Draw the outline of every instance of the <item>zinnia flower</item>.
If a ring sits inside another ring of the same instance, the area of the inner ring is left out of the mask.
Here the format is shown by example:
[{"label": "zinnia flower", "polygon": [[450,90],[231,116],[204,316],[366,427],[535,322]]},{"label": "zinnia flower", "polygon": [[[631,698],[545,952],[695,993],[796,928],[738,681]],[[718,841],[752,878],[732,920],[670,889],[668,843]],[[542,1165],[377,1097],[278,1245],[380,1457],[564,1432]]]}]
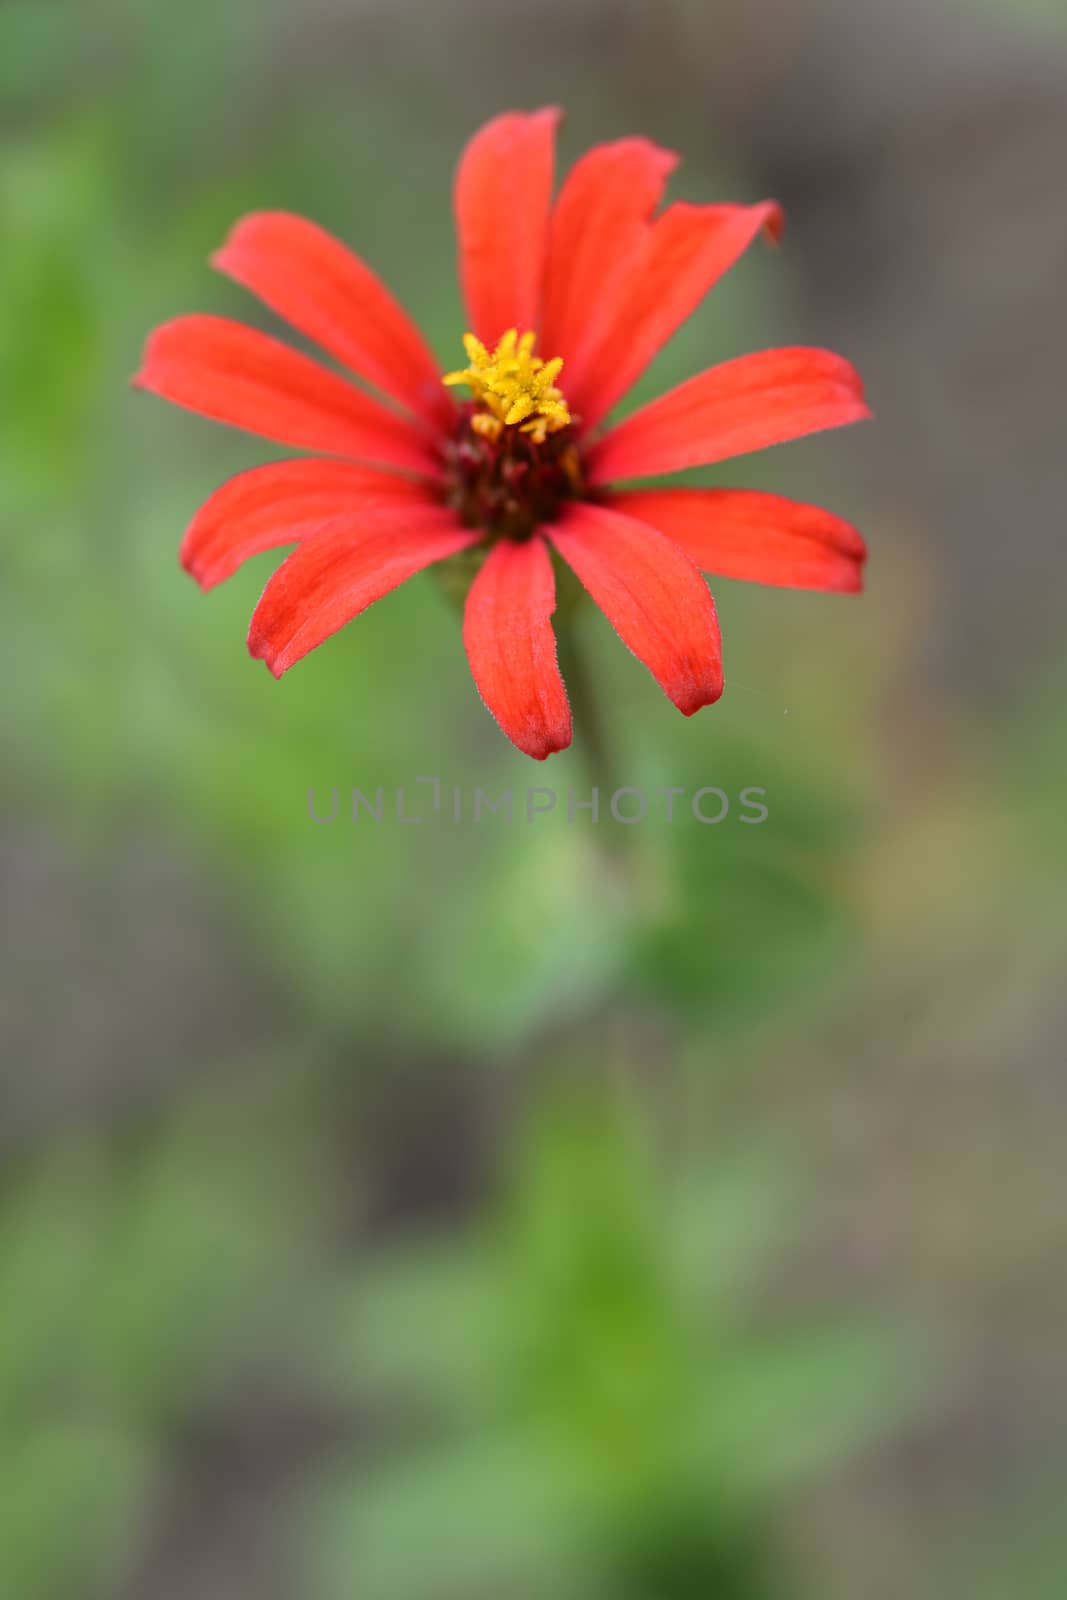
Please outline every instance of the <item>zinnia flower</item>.
[{"label": "zinnia flower", "polygon": [[460,275],[469,318],[465,367],[443,376],[416,326],[368,266],[322,229],[292,214],[259,212],[240,220],[212,262],[365,383],[375,394],[262,332],[210,314],[180,317],[153,331],[135,383],[204,415],[314,454],[254,468],[228,481],[198,510],[181,547],[182,564],[207,589],[230,575],[247,558],[270,547],[297,544],[267,584],[251,620],[248,647],[277,677],[375,601],[427,566],[465,552],[476,572],[466,597],[463,636],[475,684],[504,733],[538,760],[570,744],[571,720],[553,633],[557,558],[561,557],[676,706],[687,716],[718,699],[724,686],[715,605],[700,571],[767,584],[842,591],[860,589],[865,547],[855,528],[828,512],[767,493],[728,488],[619,489],[620,483],[712,463],[869,416],[858,374],[845,358],[816,348],[771,349],[713,366],[603,432],[604,419],[708,291],[760,233],[777,237],[783,221],[777,205],[658,205],[677,158],[642,137],[595,146],[572,169],[552,200],[557,109],[499,115],[471,138],[454,183]]}]

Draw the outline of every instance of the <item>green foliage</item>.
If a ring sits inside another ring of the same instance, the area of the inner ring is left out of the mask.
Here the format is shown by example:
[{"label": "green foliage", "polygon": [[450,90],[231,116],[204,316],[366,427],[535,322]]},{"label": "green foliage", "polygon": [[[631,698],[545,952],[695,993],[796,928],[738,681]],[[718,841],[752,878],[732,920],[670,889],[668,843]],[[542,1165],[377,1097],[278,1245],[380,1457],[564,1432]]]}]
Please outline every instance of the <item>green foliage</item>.
[{"label": "green foliage", "polygon": [[106,1593],[151,1508],[155,1477],[170,1433],[227,1373],[236,1349],[249,1345],[250,1321],[273,1303],[272,1280],[284,1266],[293,1214],[282,1211],[273,1185],[271,1143],[261,1127],[258,1148],[246,1152],[232,1131],[192,1119],[123,1151],[89,1139],[58,1152],[40,1168],[8,1181],[0,1200],[0,1592],[22,1600],[87,1600]]},{"label": "green foliage", "polygon": [[129,1537],[145,1500],[150,1463],[129,1435],[89,1420],[55,1418],[14,1440],[0,1433],[0,1592],[29,1600],[76,1600],[106,1593],[118,1575]]},{"label": "green foliage", "polygon": [[[697,1183],[687,1163],[671,1181],[658,1172],[633,1104],[560,1089],[528,1121],[505,1193],[477,1243],[454,1240],[389,1257],[343,1296],[334,1316],[329,1369],[359,1397],[393,1398],[400,1435],[339,1475],[309,1519],[309,1561],[326,1597],[352,1592],[424,1600],[479,1593],[609,1595],[644,1600],[752,1599],[784,1593],[756,1530],[782,1490],[860,1449],[905,1416],[914,1380],[914,1358],[899,1337],[849,1322],[778,1328],[758,1335],[743,1327],[735,1297],[745,1269],[766,1254],[782,1183],[755,1169]],[[698,1280],[688,1250],[699,1235],[709,1246]],[[730,1239],[721,1279],[713,1242]]]}]

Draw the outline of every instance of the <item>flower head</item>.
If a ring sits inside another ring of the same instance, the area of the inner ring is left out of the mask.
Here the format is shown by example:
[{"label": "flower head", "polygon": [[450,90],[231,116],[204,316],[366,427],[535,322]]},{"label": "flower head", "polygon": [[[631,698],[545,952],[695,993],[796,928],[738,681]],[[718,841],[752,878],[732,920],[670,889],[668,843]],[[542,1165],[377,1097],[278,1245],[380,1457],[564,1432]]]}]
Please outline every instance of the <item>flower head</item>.
[{"label": "flower head", "polygon": [[558,560],[565,562],[677,707],[689,716],[722,694],[721,646],[714,604],[700,571],[769,584],[843,591],[860,589],[866,548],[855,529],[831,513],[773,495],[731,488],[619,489],[616,484],[724,460],[869,415],[856,370],[841,356],[809,347],[768,350],[711,367],[612,427],[603,420],[713,285],[761,232],[777,238],[782,218],[776,205],[659,205],[676,157],[639,137],[597,146],[576,164],[552,199],[556,109],[498,116],[475,135],[461,157],[455,189],[460,275],[472,331],[463,336],[468,366],[443,375],[414,324],[369,267],[323,230],[289,213],[258,213],[239,221],[213,262],[363,381],[364,388],[263,333],[220,317],[187,315],[152,333],[135,383],[203,414],[312,453],[243,472],[221,487],[196,514],[182,544],[182,564],[208,589],[254,553],[295,544],[266,587],[252,618],[248,646],[278,676],[379,598],[425,567],[462,555],[477,568],[465,600],[464,641],[477,688],[506,735],[539,760],[570,744],[571,720],[552,629]]}]

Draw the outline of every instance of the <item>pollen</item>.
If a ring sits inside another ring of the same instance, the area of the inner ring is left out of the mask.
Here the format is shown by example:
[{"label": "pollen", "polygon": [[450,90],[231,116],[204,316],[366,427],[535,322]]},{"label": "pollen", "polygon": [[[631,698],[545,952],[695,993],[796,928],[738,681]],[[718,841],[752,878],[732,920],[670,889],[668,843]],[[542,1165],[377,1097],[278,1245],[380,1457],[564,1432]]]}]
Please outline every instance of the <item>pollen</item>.
[{"label": "pollen", "polygon": [[463,341],[470,365],[443,377],[444,385],[466,385],[483,409],[472,417],[471,426],[487,438],[496,439],[506,427],[517,427],[537,444],[544,444],[547,435],[567,427],[573,419],[563,395],[556,383],[564,362],[560,357],[547,361],[534,354],[536,335],[530,330],[520,336],[515,328],[508,330],[491,353],[471,332],[464,335]]}]

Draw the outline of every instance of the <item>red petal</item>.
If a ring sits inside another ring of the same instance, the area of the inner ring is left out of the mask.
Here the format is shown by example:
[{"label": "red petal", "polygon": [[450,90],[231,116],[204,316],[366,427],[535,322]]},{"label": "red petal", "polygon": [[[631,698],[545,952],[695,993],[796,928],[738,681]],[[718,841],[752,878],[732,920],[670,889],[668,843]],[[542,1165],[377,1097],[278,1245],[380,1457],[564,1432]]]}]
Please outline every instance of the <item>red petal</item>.
[{"label": "red petal", "polygon": [[766,202],[751,206],[674,204],[645,231],[641,244],[630,255],[625,272],[618,276],[601,313],[602,336],[588,366],[588,380],[567,397],[589,429],[602,419],[635,382],[661,348],[762,231],[777,240],[783,228],[783,213],[774,202]]},{"label": "red petal", "polygon": [[181,563],[206,590],[230,576],[244,560],[267,549],[299,541],[339,515],[349,516],[370,501],[403,499],[416,504],[427,503],[425,489],[409,480],[348,462],[315,458],[275,462],[243,472],[222,485],[198,510],[181,545]]},{"label": "red petal", "polygon": [[608,433],[590,453],[590,477],[594,483],[666,473],[734,457],[827,428],[848,424],[870,416],[859,375],[845,358],[819,349],[787,348],[748,355],[709,369],[636,412]]},{"label": "red petal", "polygon": [[255,294],[274,311],[342,363],[410,409],[436,424],[448,418],[455,411],[442,388],[437,364],[416,326],[373,271],[356,255],[322,228],[293,214],[263,212],[241,219],[212,260],[215,266]]},{"label": "red petal", "polygon": [[714,604],[704,580],[687,556],[654,528],[610,508],[589,503],[571,505],[561,521],[545,531],[629,648],[643,661],[669,697],[686,716],[719,699],[723,686],[720,637]]},{"label": "red petal", "polygon": [[700,568],[715,575],[778,586],[853,592],[862,590],[865,543],[855,527],[830,512],[768,493],[741,490],[683,488],[623,493],[612,497],[611,504],[624,513],[648,522],[679,545]]},{"label": "red petal", "polygon": [[192,315],[166,323],[151,333],[134,384],[194,411],[294,447],[359,458],[414,471],[440,471],[429,444],[414,426],[313,360],[255,329],[216,316]]},{"label": "red petal", "polygon": [[416,508],[406,505],[380,505],[334,520],[329,528],[308,536],[287,559],[268,582],[251,620],[247,646],[254,657],[264,659],[276,678],[366,608],[426,566],[474,543],[478,535],[459,526],[453,514],[437,507]]},{"label": "red petal", "polygon": [[510,327],[537,329],[554,166],[555,134],[561,112],[551,106],[533,113],[506,113],[490,121],[467,143],[457,170],[454,199],[458,234],[460,279],[473,332],[491,348]]},{"label": "red petal", "polygon": [[522,751],[540,761],[571,744],[571,713],[557,663],[556,642],[550,619],[555,609],[555,582],[551,559],[542,539],[534,538],[523,543],[502,539],[492,548],[468,593],[464,621],[464,640],[473,677],[484,702],[508,738]]},{"label": "red petal", "polygon": [[561,189],[551,216],[545,274],[540,346],[543,357],[564,357],[564,386],[570,400],[582,393],[588,364],[624,284],[630,281],[630,260],[648,231],[650,218],[659,203],[668,177],[677,163],[677,155],[641,138],[628,138],[593,148],[572,167]]}]

